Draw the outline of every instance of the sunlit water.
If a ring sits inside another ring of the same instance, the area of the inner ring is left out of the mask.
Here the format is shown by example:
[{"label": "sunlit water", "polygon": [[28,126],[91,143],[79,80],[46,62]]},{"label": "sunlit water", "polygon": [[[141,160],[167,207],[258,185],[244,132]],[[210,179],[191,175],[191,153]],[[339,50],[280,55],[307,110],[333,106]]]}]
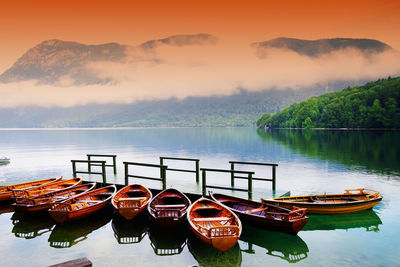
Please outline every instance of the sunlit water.
[{"label": "sunlit water", "polygon": [[[201,167],[229,169],[228,160],[278,163],[277,174],[277,196],[290,191],[292,195],[315,193],[338,193],[347,188],[365,187],[379,190],[385,199],[372,210],[348,215],[326,216],[311,216],[304,230],[297,236],[246,227],[237,246],[223,254],[198,242],[184,231],[164,233],[150,227],[145,218],[133,223],[123,222],[109,210],[88,219],[62,227],[56,226],[47,216],[22,217],[2,207],[0,218],[1,266],[44,266],[86,256],[97,266],[187,266],[197,264],[205,266],[277,266],[290,264],[300,266],[397,266],[400,261],[400,232],[398,219],[400,215],[400,134],[396,132],[296,131],[273,131],[267,134],[250,128],[169,128],[165,129],[133,129],[77,130],[0,130],[0,154],[12,158],[9,165],[0,165],[0,184],[11,184],[27,180],[59,176],[72,177],[71,159],[85,159],[87,154],[117,154],[118,173],[115,177],[109,169],[106,176],[109,182],[124,183],[123,161],[150,163],[159,163],[159,156],[199,158]],[[186,192],[201,192],[201,185],[196,183],[194,174],[167,172],[167,187],[174,186]],[[272,196],[271,183],[257,182],[253,184],[254,199]],[[208,183],[230,186],[230,176],[210,174],[207,178]],[[143,168],[132,167],[131,172],[140,175],[158,176],[160,171]],[[247,168],[255,171],[258,177],[271,177],[271,169],[267,167]],[[195,168],[193,163],[166,161],[167,165],[173,168]],[[159,181],[133,180],[153,188],[160,188]],[[86,180],[101,181],[101,176],[84,176]],[[245,181],[237,181],[236,186],[246,187]],[[246,197],[243,193],[220,191]],[[79,165],[78,170],[85,170],[86,165]]]}]

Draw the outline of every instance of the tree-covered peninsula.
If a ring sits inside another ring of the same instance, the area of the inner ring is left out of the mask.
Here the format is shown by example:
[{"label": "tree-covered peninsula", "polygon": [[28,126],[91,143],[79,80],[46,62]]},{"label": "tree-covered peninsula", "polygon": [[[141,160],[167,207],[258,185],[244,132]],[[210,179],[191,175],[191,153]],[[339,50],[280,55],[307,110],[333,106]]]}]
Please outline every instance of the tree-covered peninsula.
[{"label": "tree-covered peninsula", "polygon": [[270,114],[264,114],[257,122],[257,126],[262,127],[268,122],[272,128],[396,128],[400,129],[400,77],[394,78],[390,78],[385,79],[381,79],[374,82],[370,82],[362,86],[349,87],[341,91],[325,94],[318,97],[313,97],[299,103],[295,103],[271,116]]}]

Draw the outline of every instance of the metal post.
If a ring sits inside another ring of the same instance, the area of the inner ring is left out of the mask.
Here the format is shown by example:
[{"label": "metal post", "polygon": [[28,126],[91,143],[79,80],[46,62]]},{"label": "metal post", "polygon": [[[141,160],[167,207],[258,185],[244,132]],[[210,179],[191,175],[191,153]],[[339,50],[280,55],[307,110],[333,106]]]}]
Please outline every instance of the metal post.
[{"label": "metal post", "polygon": [[275,191],[276,189],[276,166],[274,166],[276,165],[272,166],[272,190]]},{"label": "metal post", "polygon": [[231,172],[232,170],[231,175],[231,185],[233,188],[235,183],[234,180],[235,175],[234,170],[234,163],[231,163]]},{"label": "metal post", "polygon": [[160,168],[161,172],[161,177],[163,185],[163,190],[167,189],[166,188],[166,167],[162,167]]},{"label": "metal post", "polygon": [[204,169],[202,172],[202,195],[205,196],[206,196],[206,172]]},{"label": "metal post", "polygon": [[76,170],[76,162],[74,161],[72,161],[72,165],[73,177],[76,178],[77,177]]},{"label": "metal post", "polygon": [[114,175],[118,174],[117,173],[116,162],[116,156],[113,156],[113,161]]},{"label": "metal post", "polygon": [[163,165],[163,159],[164,158],[160,157],[160,165]]},{"label": "metal post", "polygon": [[103,183],[106,183],[106,169],[105,162],[102,162],[102,169]]},{"label": "metal post", "polygon": [[88,156],[88,172],[91,172],[91,166],[90,159],[91,161],[91,156],[88,155],[87,158]]},{"label": "metal post", "polygon": [[128,185],[129,181],[128,182],[129,177],[128,174],[129,176],[128,171],[128,164],[124,163],[125,167],[124,165],[125,175],[125,185]]},{"label": "metal post", "polygon": [[196,183],[199,183],[200,167],[199,169],[199,162],[197,159],[196,164]]},{"label": "metal post", "polygon": [[252,175],[250,172],[248,175],[248,197],[251,201],[252,197]]}]

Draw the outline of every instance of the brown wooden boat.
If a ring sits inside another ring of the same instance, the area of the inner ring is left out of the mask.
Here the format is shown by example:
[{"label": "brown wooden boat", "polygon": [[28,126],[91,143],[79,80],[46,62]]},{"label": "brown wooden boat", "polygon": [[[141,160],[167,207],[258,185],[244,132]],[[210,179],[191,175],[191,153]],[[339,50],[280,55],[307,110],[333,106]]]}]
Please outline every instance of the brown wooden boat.
[{"label": "brown wooden boat", "polygon": [[51,206],[52,203],[58,203],[78,195],[90,191],[96,187],[96,183],[89,183],[87,184],[74,186],[64,189],[47,193],[36,197],[28,198],[15,198],[16,203],[11,204],[16,212],[29,213],[44,211],[48,210]]},{"label": "brown wooden boat", "polygon": [[194,203],[189,209],[187,215],[188,220],[191,229],[197,238],[223,252],[227,251],[236,244],[242,231],[242,227],[241,222],[237,216],[227,207],[212,200],[202,197]]},{"label": "brown wooden boat", "polygon": [[307,223],[308,219],[305,215],[306,213],[306,209],[302,209],[295,207],[289,209],[274,205],[265,203],[260,203],[258,202],[221,194],[214,193],[210,193],[211,198],[216,201],[227,206],[239,216],[242,221],[265,229],[276,230],[296,235]]},{"label": "brown wooden boat", "polygon": [[161,192],[152,199],[148,206],[148,210],[152,218],[158,225],[166,227],[171,227],[176,225],[181,222],[186,218],[186,214],[187,210],[191,203],[187,196],[178,190],[170,188]]},{"label": "brown wooden boat", "polygon": [[314,195],[302,196],[282,197],[271,199],[262,199],[263,203],[278,205],[287,208],[294,206],[302,208],[307,208],[307,214],[343,214],[356,212],[364,210],[371,209],[383,199],[379,192],[371,189],[359,188],[361,189],[355,189],[345,190],[345,194],[332,194]]},{"label": "brown wooden boat", "polygon": [[101,188],[97,189],[87,192],[66,200],[59,203],[55,203],[51,204],[49,211],[50,216],[58,223],[62,224],[69,221],[80,219],[95,213],[105,207],[110,203],[112,197],[116,191],[116,185],[111,185]]},{"label": "brown wooden boat", "polygon": [[36,186],[44,185],[50,183],[52,183],[58,181],[62,179],[62,177],[58,177],[60,178],[52,178],[40,180],[33,181],[14,185],[4,186],[0,187],[0,201],[10,201],[12,196],[12,191],[16,189],[25,189],[30,188]]},{"label": "brown wooden boat", "polygon": [[15,202],[17,198],[29,198],[38,197],[45,194],[50,192],[54,192],[67,188],[82,184],[82,178],[71,178],[73,179],[63,180],[57,181],[49,184],[41,185],[25,189],[14,189],[12,192],[13,195],[12,198]]},{"label": "brown wooden boat", "polygon": [[139,184],[133,184],[125,187],[120,190],[116,193],[112,199],[112,204],[115,210],[123,217],[127,220],[130,220],[140,213],[146,208],[148,203],[152,198],[152,194],[149,189]]}]

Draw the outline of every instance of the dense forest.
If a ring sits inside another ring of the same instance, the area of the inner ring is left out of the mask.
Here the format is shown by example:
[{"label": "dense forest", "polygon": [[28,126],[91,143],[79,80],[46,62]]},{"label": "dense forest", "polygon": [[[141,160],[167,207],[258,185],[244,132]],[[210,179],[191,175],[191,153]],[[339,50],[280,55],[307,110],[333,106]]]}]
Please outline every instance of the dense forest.
[{"label": "dense forest", "polygon": [[341,91],[325,94],[318,97],[313,97],[299,103],[295,103],[273,115],[266,113],[257,121],[257,126],[261,127],[268,123],[274,128],[400,128],[400,77],[394,78],[390,77],[386,79],[381,79],[374,82],[370,82],[362,86],[349,87]]}]

